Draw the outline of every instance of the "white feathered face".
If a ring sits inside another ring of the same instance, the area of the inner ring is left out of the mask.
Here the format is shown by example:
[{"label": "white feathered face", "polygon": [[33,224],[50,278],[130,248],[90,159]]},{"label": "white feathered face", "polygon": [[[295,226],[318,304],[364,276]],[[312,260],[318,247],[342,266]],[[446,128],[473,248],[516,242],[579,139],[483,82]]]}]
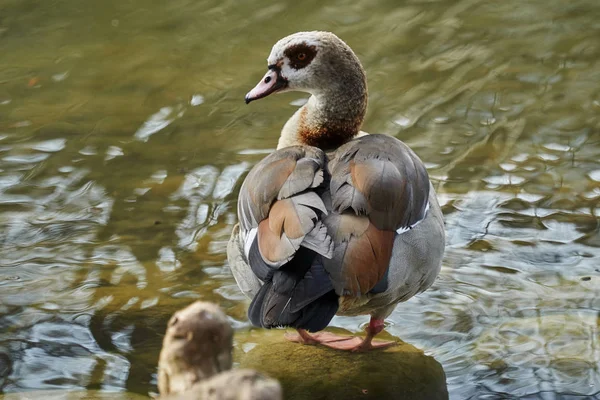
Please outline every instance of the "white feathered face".
[{"label": "white feathered face", "polygon": [[319,75],[317,68],[321,47],[317,32],[301,32],[282,39],[275,44],[267,60],[269,70],[259,83],[246,95],[246,103],[265,97],[273,93],[295,90],[313,93],[319,86]]}]

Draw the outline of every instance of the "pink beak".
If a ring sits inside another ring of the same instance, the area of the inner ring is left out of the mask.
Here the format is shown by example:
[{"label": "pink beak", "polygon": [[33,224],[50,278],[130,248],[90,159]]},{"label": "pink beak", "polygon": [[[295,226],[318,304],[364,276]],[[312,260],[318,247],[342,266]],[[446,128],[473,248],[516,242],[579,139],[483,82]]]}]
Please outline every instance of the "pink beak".
[{"label": "pink beak", "polygon": [[246,94],[245,99],[246,104],[250,103],[251,101],[263,98],[269,95],[286,87],[287,85],[287,80],[279,75],[279,68],[273,67],[268,69],[269,70],[257,85],[250,91]]}]

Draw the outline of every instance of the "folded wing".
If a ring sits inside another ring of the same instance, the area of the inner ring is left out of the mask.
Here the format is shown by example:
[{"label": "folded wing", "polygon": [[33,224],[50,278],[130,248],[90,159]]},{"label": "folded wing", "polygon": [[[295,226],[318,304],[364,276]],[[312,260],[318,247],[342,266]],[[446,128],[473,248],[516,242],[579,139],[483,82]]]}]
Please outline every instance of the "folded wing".
[{"label": "folded wing", "polygon": [[334,292],[332,283],[324,268],[320,257],[329,258],[333,256],[333,244],[322,219],[328,212],[321,197],[324,181],[325,154],[317,148],[306,146],[295,146],[279,150],[266,157],[252,169],[242,185],[238,202],[238,212],[246,257],[253,273],[264,283],[249,307],[249,318],[254,325],[265,327],[290,326],[316,331],[325,328],[337,310],[337,297]]},{"label": "folded wing", "polygon": [[423,164],[410,148],[395,138],[383,135],[369,135],[349,142],[339,148],[329,161],[331,212],[323,219],[334,244],[333,258],[324,260],[325,268],[331,277],[337,294],[341,296],[358,296],[369,293],[384,276],[389,264],[395,235],[409,229],[424,218],[428,207],[429,177]]}]

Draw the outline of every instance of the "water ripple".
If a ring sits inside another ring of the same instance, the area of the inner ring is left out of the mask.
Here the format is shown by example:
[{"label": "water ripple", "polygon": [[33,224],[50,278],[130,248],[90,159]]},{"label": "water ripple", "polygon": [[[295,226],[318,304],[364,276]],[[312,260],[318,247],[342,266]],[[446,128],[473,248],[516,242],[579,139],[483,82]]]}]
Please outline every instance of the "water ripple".
[{"label": "water ripple", "polygon": [[[596,0],[538,2],[463,0],[406,3],[357,1],[317,4],[304,10],[290,3],[220,1],[104,2],[115,14],[102,24],[95,9],[67,0],[60,2],[37,2],[35,9],[25,10],[22,2],[4,2],[0,19],[1,53],[10,55],[0,66],[0,378],[0,391],[88,388],[146,393],[156,390],[156,363],[166,322],[173,311],[196,299],[219,302],[236,329],[248,329],[247,302],[240,293],[226,263],[226,244],[236,217],[236,194],[248,169],[275,148],[282,124],[305,100],[305,96],[282,94],[245,107],[242,96],[259,79],[269,47],[282,33],[301,29],[308,22],[334,31],[350,43],[363,63],[369,79],[369,106],[364,130],[401,137],[425,161],[446,217],[447,248],[441,274],[431,289],[399,306],[388,319],[386,331],[424,350],[443,366],[451,399],[533,398],[597,398],[600,386],[598,314],[600,310],[600,144],[598,136],[600,102]],[[335,318],[332,325],[354,332],[363,331],[367,317]]]}]

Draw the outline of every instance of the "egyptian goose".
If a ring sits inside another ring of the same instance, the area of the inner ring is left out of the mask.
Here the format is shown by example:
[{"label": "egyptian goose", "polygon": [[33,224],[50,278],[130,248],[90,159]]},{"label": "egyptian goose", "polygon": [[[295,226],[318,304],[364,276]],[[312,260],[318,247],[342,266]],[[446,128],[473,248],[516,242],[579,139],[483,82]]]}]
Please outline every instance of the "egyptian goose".
[{"label": "egyptian goose", "polygon": [[[228,247],[229,264],[241,291],[252,300],[247,313],[253,325],[266,328],[293,327],[299,334],[286,335],[289,340],[307,344],[322,344],[332,348],[359,351],[390,346],[393,342],[373,341],[374,336],[383,330],[385,318],[390,315],[396,305],[429,288],[439,273],[445,245],[443,217],[425,166],[413,151],[404,143],[388,135],[370,135],[360,130],[367,107],[367,87],[365,73],[359,60],[347,44],[330,32],[297,32],[275,43],[268,58],[268,72],[245,97],[247,103],[278,92],[299,91],[311,94],[310,98],[284,125],[276,150],[252,168],[241,187],[238,202],[239,223],[234,228]],[[367,314],[371,316],[365,339],[342,337],[324,332],[312,334],[325,328],[336,314],[350,316]]]}]

